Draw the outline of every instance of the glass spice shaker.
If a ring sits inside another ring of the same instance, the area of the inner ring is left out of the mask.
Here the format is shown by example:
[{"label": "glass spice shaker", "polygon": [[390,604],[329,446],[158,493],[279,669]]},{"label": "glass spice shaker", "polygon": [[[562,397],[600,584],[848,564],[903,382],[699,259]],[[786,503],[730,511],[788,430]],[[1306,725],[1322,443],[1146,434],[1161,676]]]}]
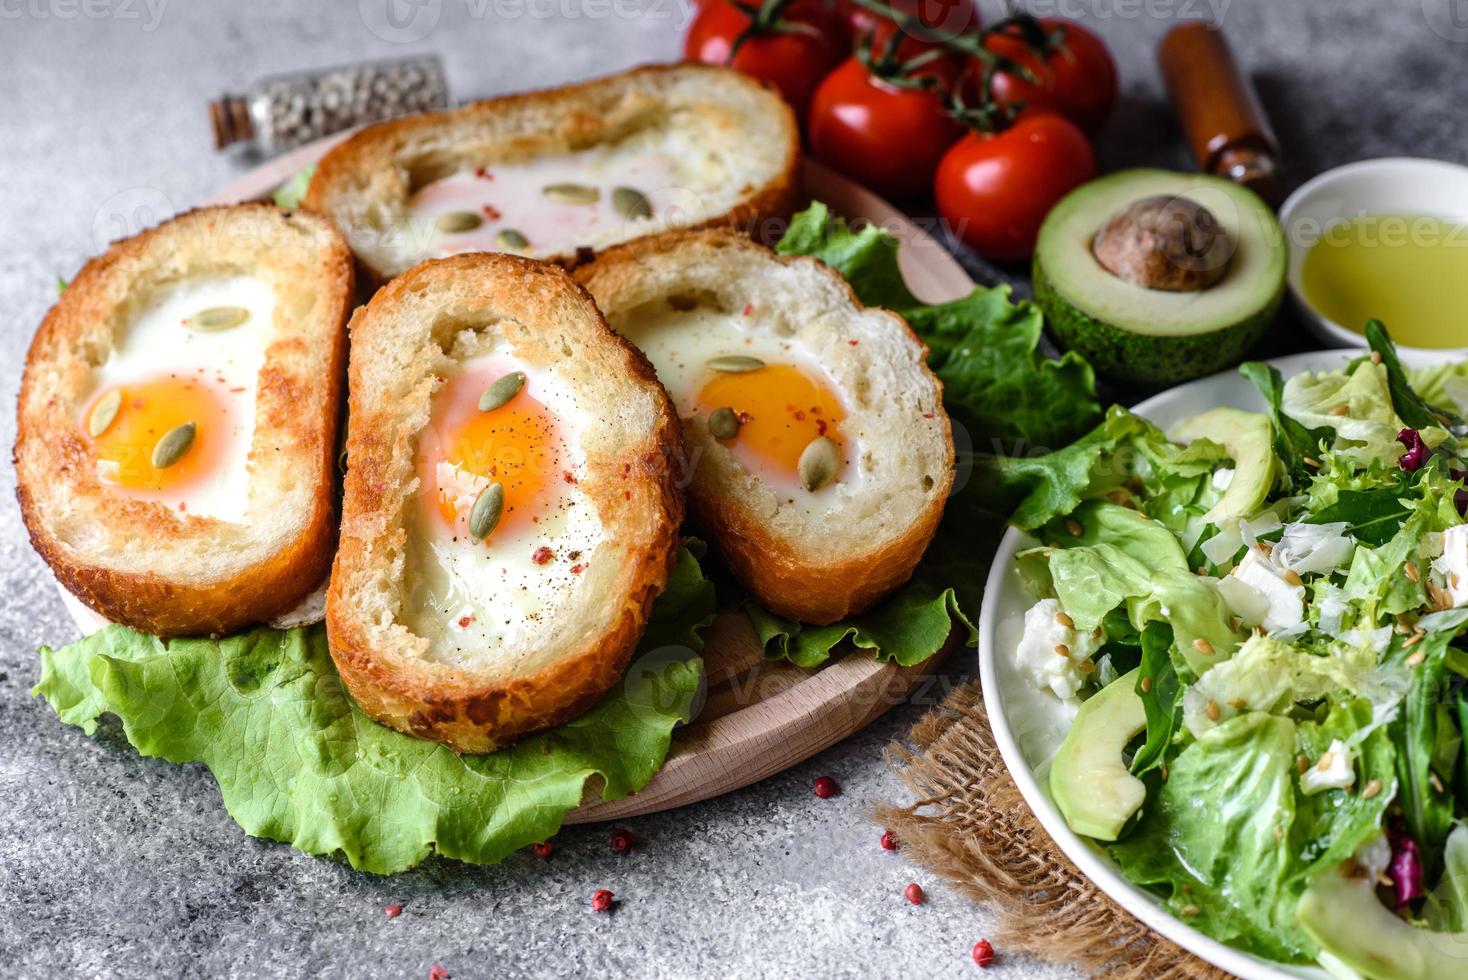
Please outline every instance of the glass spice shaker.
[{"label": "glass spice shaker", "polygon": [[217,149],[240,143],[268,156],[352,127],[415,112],[445,108],[448,102],[447,85],[441,62],[433,55],[406,59],[354,65],[270,77],[259,82],[243,95],[226,94],[208,105]]}]

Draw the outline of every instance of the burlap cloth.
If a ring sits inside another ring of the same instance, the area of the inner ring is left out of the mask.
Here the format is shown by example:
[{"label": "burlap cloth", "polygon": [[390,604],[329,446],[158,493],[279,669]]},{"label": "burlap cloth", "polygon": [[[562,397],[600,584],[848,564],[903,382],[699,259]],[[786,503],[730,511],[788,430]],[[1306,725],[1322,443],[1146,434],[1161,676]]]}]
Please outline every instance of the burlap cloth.
[{"label": "burlap cloth", "polygon": [[1148,929],[1092,884],[1056,846],[1030,810],[1007,771],[988,724],[977,682],[960,687],[912,729],[908,744],[893,743],[887,757],[901,780],[914,792],[917,802],[910,807],[879,806],[874,816],[897,837],[903,851],[971,897],[998,910],[1000,930],[990,938],[999,954],[1022,951],[1051,962],[1071,964],[1092,975],[1122,980],[1230,977]]}]

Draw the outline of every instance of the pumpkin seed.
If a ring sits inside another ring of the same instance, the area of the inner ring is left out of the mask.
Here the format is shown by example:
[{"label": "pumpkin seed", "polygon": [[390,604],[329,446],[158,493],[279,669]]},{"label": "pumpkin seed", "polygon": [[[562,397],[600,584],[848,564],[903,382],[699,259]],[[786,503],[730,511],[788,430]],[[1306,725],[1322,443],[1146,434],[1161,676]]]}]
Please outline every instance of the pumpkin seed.
[{"label": "pumpkin seed", "polygon": [[486,387],[479,400],[478,407],[481,412],[492,411],[506,404],[518,394],[527,379],[523,372],[516,371],[504,375]]},{"label": "pumpkin seed", "polygon": [[613,204],[618,213],[628,220],[651,218],[653,214],[652,208],[646,196],[634,188],[626,187],[616,187],[612,193]]},{"label": "pumpkin seed", "polygon": [[468,528],[472,539],[476,542],[481,541],[491,533],[500,521],[504,504],[504,489],[501,483],[496,482],[488,485],[477,497],[471,509],[468,521]]},{"label": "pumpkin seed", "polygon": [[585,185],[573,183],[557,183],[544,186],[542,190],[545,196],[560,203],[583,205],[596,204],[600,198],[600,191],[596,188]]},{"label": "pumpkin seed", "polygon": [[513,249],[517,250],[524,249],[528,246],[528,241],[522,233],[514,229],[503,229],[496,234],[496,245],[503,249]]},{"label": "pumpkin seed", "polygon": [[455,211],[443,214],[436,220],[436,226],[439,231],[446,233],[462,233],[476,229],[482,224],[484,219],[478,214],[466,211]]},{"label": "pumpkin seed", "polygon": [[195,314],[184,321],[186,327],[197,332],[216,332],[235,328],[248,320],[250,315],[248,309],[237,306],[220,306],[206,309]]},{"label": "pumpkin seed", "polygon": [[840,463],[839,452],[834,442],[827,437],[821,436],[811,441],[800,454],[797,468],[798,474],[805,489],[812,492],[821,488],[833,479]]},{"label": "pumpkin seed", "polygon": [[741,427],[741,423],[736,412],[731,407],[719,407],[710,414],[707,424],[709,432],[718,440],[728,440],[736,437]]},{"label": "pumpkin seed", "polygon": [[108,430],[115,419],[121,405],[122,395],[121,389],[113,389],[95,404],[89,416],[88,423],[88,430],[91,436],[95,438],[102,435]]},{"label": "pumpkin seed", "polygon": [[151,463],[154,468],[160,470],[168,468],[179,462],[187,453],[195,442],[196,426],[194,422],[188,422],[174,428],[164,435],[154,447],[151,458]]},{"label": "pumpkin seed", "polygon": [[707,367],[715,371],[725,373],[745,373],[754,371],[764,367],[766,363],[756,357],[741,355],[727,355],[713,358],[707,362]]}]

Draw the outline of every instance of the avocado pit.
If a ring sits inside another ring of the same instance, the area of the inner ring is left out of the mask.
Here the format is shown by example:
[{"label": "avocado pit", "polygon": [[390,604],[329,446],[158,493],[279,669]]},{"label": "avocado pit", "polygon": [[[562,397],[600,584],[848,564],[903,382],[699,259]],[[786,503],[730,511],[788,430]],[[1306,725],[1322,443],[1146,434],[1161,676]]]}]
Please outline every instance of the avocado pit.
[{"label": "avocado pit", "polygon": [[1142,198],[1111,217],[1093,237],[1090,248],[1097,262],[1114,276],[1147,289],[1175,292],[1200,292],[1218,283],[1226,273],[1235,248],[1227,232],[1207,208],[1186,196],[1158,195]]}]

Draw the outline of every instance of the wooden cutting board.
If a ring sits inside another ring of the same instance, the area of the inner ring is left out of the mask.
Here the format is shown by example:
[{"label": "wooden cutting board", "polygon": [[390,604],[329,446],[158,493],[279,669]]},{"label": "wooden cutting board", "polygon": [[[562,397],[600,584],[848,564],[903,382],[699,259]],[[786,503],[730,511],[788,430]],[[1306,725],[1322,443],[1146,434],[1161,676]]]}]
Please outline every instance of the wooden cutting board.
[{"label": "wooden cutting board", "polygon": [[[694,722],[676,733],[672,750],[663,770],[640,792],[617,802],[602,803],[591,786],[587,803],[567,817],[569,824],[620,819],[688,804],[729,792],[780,772],[861,729],[912,692],[960,641],[957,630],[937,656],[912,669],[877,663],[869,654],[857,652],[812,671],[765,660],[748,618],[741,614],[721,615],[705,633],[706,701]],[[804,192],[850,220],[876,224],[903,243],[898,258],[910,289],[927,302],[942,302],[968,295],[974,284],[947,250],[882,199],[814,161],[807,161],[803,173]],[[344,137],[339,135],[301,148],[249,171],[211,196],[205,204],[226,204],[269,197],[274,190]]]}]

